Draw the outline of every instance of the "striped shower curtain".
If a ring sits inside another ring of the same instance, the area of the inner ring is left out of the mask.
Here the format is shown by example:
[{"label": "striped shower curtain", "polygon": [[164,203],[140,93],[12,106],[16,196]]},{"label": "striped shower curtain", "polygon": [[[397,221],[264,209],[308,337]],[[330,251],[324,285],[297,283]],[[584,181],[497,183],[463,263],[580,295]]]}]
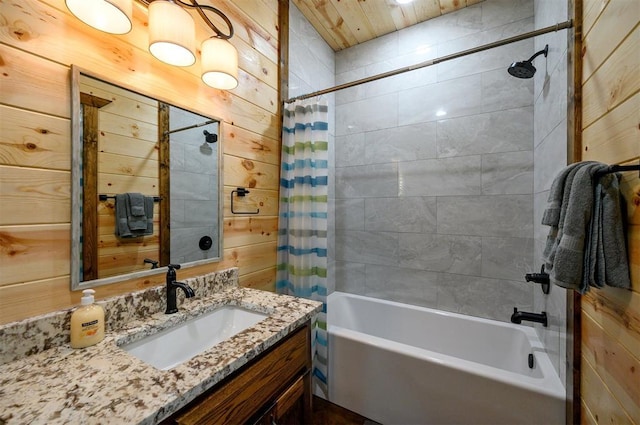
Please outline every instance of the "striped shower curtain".
[{"label": "striped shower curtain", "polygon": [[323,309],[312,322],[312,331],[313,373],[315,388],[327,394],[327,341],[326,326],[327,266],[327,209],[328,187],[328,105],[319,103],[317,100],[286,105],[283,115],[283,125],[280,190],[277,277],[276,287],[278,292],[323,302]]}]

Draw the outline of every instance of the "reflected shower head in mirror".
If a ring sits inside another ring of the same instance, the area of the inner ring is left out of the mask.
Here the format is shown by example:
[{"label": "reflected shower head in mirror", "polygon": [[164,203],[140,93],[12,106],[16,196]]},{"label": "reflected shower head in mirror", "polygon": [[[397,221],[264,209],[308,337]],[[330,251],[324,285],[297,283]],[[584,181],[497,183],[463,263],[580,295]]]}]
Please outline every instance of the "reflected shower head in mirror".
[{"label": "reflected shower head in mirror", "polygon": [[218,138],[217,134],[213,134],[209,132],[206,130],[204,130],[203,133],[205,135],[205,139],[206,143],[213,144],[211,143],[216,143]]},{"label": "reflected shower head in mirror", "polygon": [[510,65],[508,69],[509,74],[515,77],[520,78],[532,78],[536,72],[536,68],[533,66],[532,61],[538,56],[542,54],[547,58],[548,50],[548,45],[545,45],[545,48],[535,53],[532,57],[525,61],[519,62],[515,62]]}]

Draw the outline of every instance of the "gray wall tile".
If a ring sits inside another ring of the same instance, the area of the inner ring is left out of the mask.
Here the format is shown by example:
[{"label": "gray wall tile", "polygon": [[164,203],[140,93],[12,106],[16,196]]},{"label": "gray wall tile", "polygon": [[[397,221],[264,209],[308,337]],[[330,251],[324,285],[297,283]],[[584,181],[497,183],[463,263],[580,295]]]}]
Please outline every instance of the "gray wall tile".
[{"label": "gray wall tile", "polygon": [[398,196],[398,177],[397,164],[393,163],[372,165],[338,168],[336,170],[336,198],[348,198],[390,196]]},{"label": "gray wall tile", "polygon": [[532,151],[533,123],[532,107],[525,107],[452,119],[440,120],[437,124],[437,137],[438,158],[446,157],[490,153],[520,151]]},{"label": "gray wall tile", "polygon": [[437,300],[437,273],[402,268],[371,265],[366,265],[366,282],[365,295],[378,298],[415,305],[436,308]]},{"label": "gray wall tile", "polygon": [[433,196],[456,195],[475,195],[481,193],[481,156],[472,156],[405,162],[399,163],[399,173],[400,190],[401,196]]},{"label": "gray wall tile", "polygon": [[456,117],[476,114],[482,112],[482,92],[481,75],[477,74],[402,91],[398,93],[399,98],[398,125],[405,125],[438,120],[444,115],[448,117]]},{"label": "gray wall tile", "polygon": [[531,236],[533,229],[533,214],[532,195],[496,195],[492,196],[465,196],[443,197],[438,199],[437,212],[437,225],[438,233],[447,234],[510,237],[526,238]]},{"label": "gray wall tile", "polygon": [[365,284],[365,264],[351,262],[335,261],[335,269],[336,283],[335,290],[337,291],[351,293],[361,295],[365,295],[366,291]]},{"label": "gray wall tile", "polygon": [[341,230],[365,230],[365,200],[362,198],[349,198],[345,199],[335,199],[335,228]]},{"label": "gray wall tile", "polygon": [[367,231],[384,231],[399,232],[432,233],[436,230],[436,197],[403,197],[401,198],[369,198],[365,200],[365,227]]},{"label": "gray wall tile", "polygon": [[365,155],[364,160],[368,164],[408,161],[419,159],[436,158],[436,122],[431,122],[390,128],[381,130],[366,132],[364,138]]},{"label": "gray wall tile", "polygon": [[385,265],[398,265],[398,234],[389,232],[344,231],[342,231],[336,234],[336,260],[339,261]]},{"label": "gray wall tile", "polygon": [[499,194],[531,194],[533,187],[533,180],[534,176],[533,167],[533,151],[524,151],[522,152],[516,152],[493,154],[487,154],[482,156],[482,194],[490,195]]},{"label": "gray wall tile", "polygon": [[481,237],[429,234],[400,233],[399,238],[399,263],[401,267],[433,271],[471,275],[481,275]]},{"label": "gray wall tile", "polygon": [[[482,73],[482,89],[483,97],[482,102],[483,112],[506,110],[525,107],[533,105],[533,97],[534,83],[532,79],[527,79],[507,78],[507,72],[504,66],[498,69]],[[521,49],[521,54],[525,54],[533,49],[529,48],[527,49]],[[521,56],[512,59],[511,62],[527,59],[517,59]]]},{"label": "gray wall tile", "polygon": [[445,273],[440,273],[438,277],[438,294],[437,305],[439,309],[491,319],[508,322],[515,306],[522,310],[527,310],[531,308],[531,291],[528,285],[513,281],[483,278],[475,276],[467,276]]},{"label": "gray wall tile", "polygon": [[360,165],[366,165],[365,156],[365,132],[361,132],[335,137],[336,145],[336,150],[335,167],[342,167]]},{"label": "gray wall tile", "polygon": [[398,125],[398,93],[393,93],[374,98],[357,101],[336,106],[336,136],[340,136],[348,134],[394,127]]},{"label": "gray wall tile", "polygon": [[524,274],[535,271],[532,262],[533,238],[506,238],[482,237],[482,276],[501,279],[505,279],[524,282]]}]

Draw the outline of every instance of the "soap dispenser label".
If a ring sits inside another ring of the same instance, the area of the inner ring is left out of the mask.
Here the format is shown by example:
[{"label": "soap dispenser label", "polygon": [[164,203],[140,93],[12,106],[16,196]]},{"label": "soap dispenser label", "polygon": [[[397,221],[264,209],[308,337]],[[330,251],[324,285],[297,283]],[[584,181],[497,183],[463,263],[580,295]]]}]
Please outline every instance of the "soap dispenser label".
[{"label": "soap dispenser label", "polygon": [[89,337],[95,335],[98,331],[98,326],[99,320],[94,320],[89,322],[85,322],[81,324],[82,329],[81,331],[83,339],[85,337]]}]

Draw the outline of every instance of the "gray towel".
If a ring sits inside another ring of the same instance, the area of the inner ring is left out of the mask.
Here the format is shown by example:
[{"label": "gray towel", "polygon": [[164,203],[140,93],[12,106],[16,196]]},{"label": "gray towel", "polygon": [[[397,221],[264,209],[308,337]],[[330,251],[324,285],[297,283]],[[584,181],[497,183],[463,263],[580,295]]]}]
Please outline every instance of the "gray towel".
[{"label": "gray towel", "polygon": [[591,230],[591,237],[585,253],[585,257],[587,274],[583,286],[603,287],[605,284],[611,286],[630,289],[631,285],[625,238],[623,226],[623,199],[620,194],[620,181],[621,177],[619,173],[605,175],[600,178],[595,190],[594,209],[594,225]]},{"label": "gray towel", "polygon": [[126,194],[115,194],[115,219],[116,225],[115,232],[116,236],[123,238],[129,238],[134,236],[130,229],[128,225],[127,208],[128,198]]},{"label": "gray towel", "polygon": [[133,231],[146,230],[147,228],[147,217],[145,211],[145,197],[139,193],[127,193],[127,217],[129,229]]},{"label": "gray towel", "polygon": [[[576,169],[593,162],[577,162],[569,165],[558,174],[554,180],[550,189],[547,208],[545,209],[542,220],[542,225],[558,226],[560,219],[560,215],[565,187],[566,180],[570,173],[575,173]],[[566,189],[570,190],[570,184]]]},{"label": "gray towel", "polygon": [[554,260],[558,244],[562,236],[564,223],[565,218],[574,177],[581,168],[594,162],[580,162],[568,166],[558,175],[552,184],[548,200],[549,204],[544,213],[542,224],[551,225],[543,253],[543,257],[546,272],[550,273],[554,266]]},{"label": "gray towel", "polygon": [[[629,288],[630,282],[622,217],[621,198],[619,190],[619,176],[605,175],[598,180],[594,179],[595,172],[608,169],[607,165],[595,162],[576,163],[561,172],[553,183],[549,199],[550,203],[542,223],[551,225],[544,254],[545,270],[548,271],[551,282],[562,287],[584,293],[591,287],[601,287],[606,285]],[[562,200],[559,213],[557,213],[557,201],[560,191],[557,185],[563,179]],[[553,224],[557,219],[557,227]]]},{"label": "gray towel", "polygon": [[153,223],[154,207],[154,197],[150,196],[145,196],[144,201],[146,218],[146,222],[147,226],[145,230],[144,235],[153,235],[154,231]]},{"label": "gray towel", "polygon": [[[131,215],[130,194],[126,194],[119,194],[115,195],[115,235],[121,238],[131,238],[150,235],[153,235],[153,218],[154,198],[150,196],[142,196],[142,204],[144,212],[144,217],[134,217]],[[132,223],[134,224],[132,228]]]}]

